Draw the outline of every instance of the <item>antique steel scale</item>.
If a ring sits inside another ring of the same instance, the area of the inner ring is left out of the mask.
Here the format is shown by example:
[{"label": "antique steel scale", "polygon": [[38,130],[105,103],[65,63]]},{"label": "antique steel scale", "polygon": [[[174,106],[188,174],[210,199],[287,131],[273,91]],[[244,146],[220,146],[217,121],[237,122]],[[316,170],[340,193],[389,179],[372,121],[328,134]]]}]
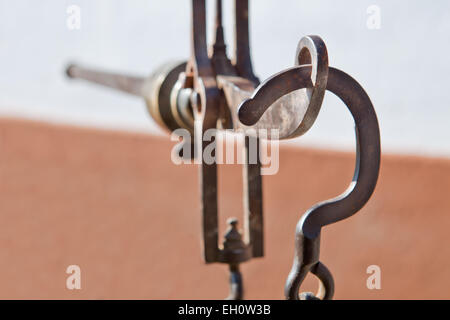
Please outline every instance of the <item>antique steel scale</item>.
[{"label": "antique steel scale", "polygon": [[[328,66],[328,53],[324,43],[319,36],[307,36],[300,40],[295,57],[295,66],[280,72],[261,83],[253,72],[249,42],[248,0],[235,0],[235,51],[232,61],[227,57],[222,24],[222,0],[216,0],[215,40],[209,51],[206,38],[206,0],[192,0],[192,23],[191,56],[187,62],[165,64],[147,79],[90,70],[71,64],[66,71],[70,78],[81,78],[144,98],[152,118],[161,126],[171,132],[180,128],[186,129],[198,139],[209,129],[231,129],[244,135],[246,160],[243,166],[244,188],[244,238],[238,230],[236,218],[229,221],[229,229],[221,246],[218,239],[217,164],[203,161],[200,166],[200,184],[202,208],[203,251],[205,263],[227,263],[230,268],[230,299],[243,299],[243,287],[239,264],[250,259],[263,256],[263,218],[261,164],[258,156],[256,161],[249,161],[249,143],[261,144],[257,129],[277,129],[277,135],[264,137],[268,139],[285,139],[298,137],[310,129],[319,113],[326,90],[331,91],[343,101],[354,118],[357,144],[355,173],[349,188],[338,197],[316,204],[303,214],[296,227],[295,239],[296,249],[293,265],[285,286],[285,298],[290,299],[331,299],[334,292],[334,283],[330,271],[319,260],[321,228],[344,219],[358,212],[365,204],[373,193],[378,177],[380,162],[380,137],[377,119],[372,103],[362,87],[350,76],[339,70]],[[306,293],[298,294],[301,284],[309,271],[319,279],[319,290],[317,294]],[[194,153],[200,158],[209,142],[201,141],[201,149]]]}]

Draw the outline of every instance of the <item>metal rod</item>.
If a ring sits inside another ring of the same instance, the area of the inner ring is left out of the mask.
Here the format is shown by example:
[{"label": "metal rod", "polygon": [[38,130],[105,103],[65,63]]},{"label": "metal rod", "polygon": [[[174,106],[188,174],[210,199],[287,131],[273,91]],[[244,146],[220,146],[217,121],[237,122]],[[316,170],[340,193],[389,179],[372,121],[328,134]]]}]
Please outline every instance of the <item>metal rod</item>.
[{"label": "metal rod", "polygon": [[242,300],[244,295],[243,283],[242,279],[242,275],[239,268],[239,264],[237,263],[235,264],[230,264],[229,266],[230,276],[229,280],[230,284],[230,291],[229,296],[225,299],[228,300]]},{"label": "metal rod", "polygon": [[66,69],[66,73],[69,78],[81,79],[104,86],[134,95],[142,97],[143,95],[143,87],[145,82],[145,78],[133,76],[122,75],[114,73],[99,71],[87,68],[82,67],[74,64],[70,64]]}]

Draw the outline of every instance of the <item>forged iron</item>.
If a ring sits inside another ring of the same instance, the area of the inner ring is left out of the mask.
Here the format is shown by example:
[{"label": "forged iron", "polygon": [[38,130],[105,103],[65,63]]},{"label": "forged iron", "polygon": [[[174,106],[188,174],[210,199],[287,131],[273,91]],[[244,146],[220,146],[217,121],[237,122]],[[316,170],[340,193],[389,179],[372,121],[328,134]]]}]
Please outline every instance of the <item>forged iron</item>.
[{"label": "forged iron", "polygon": [[[285,289],[285,296],[289,299],[297,299],[299,287],[309,271],[314,274],[320,279],[320,289],[317,296],[324,299],[331,299],[334,291],[334,284],[331,274],[325,266],[319,262],[320,240],[321,228],[325,226],[347,218],[359,211],[371,197],[377,182],[380,164],[380,139],[378,121],[372,103],[362,87],[350,76],[335,68],[329,68],[327,84],[326,89],[332,92],[346,104],[355,121],[355,130],[357,142],[356,155],[356,165],[352,182],[345,192],[337,197],[317,204],[312,207],[302,216],[297,225],[296,232],[296,250],[293,266],[288,278]],[[280,90],[271,98],[275,100],[278,95],[288,94],[290,91],[312,86],[311,76],[311,65],[302,65],[285,71],[263,83],[254,94],[254,98],[262,96],[264,92],[276,92],[272,89],[279,86],[278,81],[285,82],[285,77],[291,79],[292,85],[286,86],[284,91]],[[260,99],[259,103],[249,100],[243,102],[239,110],[240,118],[246,119],[247,123],[251,124],[258,120],[258,116],[262,114],[271,104],[271,99]],[[256,103],[250,108],[248,103]]]},{"label": "forged iron", "polygon": [[[354,119],[357,145],[355,174],[349,188],[340,196],[314,205],[302,216],[297,225],[295,237],[296,250],[293,265],[285,286],[286,299],[332,299],[334,292],[334,282],[331,273],[319,259],[321,228],[347,218],[359,211],[371,197],[377,181],[380,163],[380,142],[378,122],[372,103],[362,87],[351,77],[339,70],[328,66],[328,53],[324,42],[317,36],[306,36],[299,41],[295,58],[295,66],[276,74],[260,84],[253,71],[249,43],[248,0],[235,0],[235,51],[232,61],[227,57],[222,24],[222,0],[216,0],[215,40],[209,52],[206,37],[206,0],[192,0],[191,57],[185,62],[166,63],[148,78],[121,75],[98,71],[74,65],[68,66],[67,75],[72,78],[80,78],[144,98],[151,117],[162,127],[171,132],[181,128],[187,129],[195,137],[201,137],[209,129],[232,129],[245,135],[244,151],[246,160],[243,166],[244,234],[239,233],[237,219],[231,219],[223,243],[219,246],[218,225],[217,164],[201,162],[199,170],[202,212],[203,254],[206,263],[228,263],[230,272],[230,294],[228,299],[243,299],[244,293],[240,263],[263,256],[263,213],[261,163],[258,156],[255,163],[249,161],[249,146],[254,142],[260,148],[261,140],[257,129],[277,129],[277,136],[267,135],[266,139],[288,139],[300,136],[312,127],[320,111],[326,90],[333,92],[344,102]],[[319,279],[319,290],[317,294],[299,293],[300,286],[309,271]],[[203,153],[210,142],[202,141],[199,152]]]}]

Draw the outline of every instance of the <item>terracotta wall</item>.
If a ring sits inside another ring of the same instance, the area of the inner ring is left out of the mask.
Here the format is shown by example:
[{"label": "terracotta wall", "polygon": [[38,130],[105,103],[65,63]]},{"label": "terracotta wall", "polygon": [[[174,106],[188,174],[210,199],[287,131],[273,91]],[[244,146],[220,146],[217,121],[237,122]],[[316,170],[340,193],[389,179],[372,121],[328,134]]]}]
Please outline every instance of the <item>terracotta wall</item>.
[{"label": "terracotta wall", "polygon": [[[228,276],[226,266],[216,264],[205,266],[201,259],[199,199],[196,166],[175,166],[170,160],[170,151],[173,145],[167,138],[64,127],[2,118],[0,128],[0,298],[123,299],[224,298],[228,292]],[[450,250],[449,246],[450,204],[450,160],[397,156],[383,156],[380,180],[373,198],[361,212],[345,221],[323,229],[321,258],[334,273],[337,299],[381,299],[450,298]],[[302,213],[315,202],[339,195],[347,186],[353,172],[354,158],[352,154],[301,149],[283,148],[280,155],[280,170],[277,175],[264,177],[266,256],[243,265],[247,299],[283,299],[283,285],[292,263],[295,224]],[[220,170],[221,222],[228,216],[241,216],[241,172],[238,166],[225,166]],[[66,289],[66,267],[73,264],[80,265],[82,273],[82,290]],[[368,290],[366,286],[366,268],[375,264],[382,268],[382,290]],[[311,277],[304,289],[315,291],[316,282]]]}]

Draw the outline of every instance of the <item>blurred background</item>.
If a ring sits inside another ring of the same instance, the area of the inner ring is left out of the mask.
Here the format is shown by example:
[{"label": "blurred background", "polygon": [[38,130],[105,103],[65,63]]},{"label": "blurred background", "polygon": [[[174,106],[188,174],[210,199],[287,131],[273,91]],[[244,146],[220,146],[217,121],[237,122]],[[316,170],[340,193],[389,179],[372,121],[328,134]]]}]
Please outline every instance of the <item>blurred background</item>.
[{"label": "blurred background", "polygon": [[[187,59],[190,51],[190,1],[116,0],[0,0],[0,210],[2,217],[0,236],[0,298],[214,298],[219,299],[227,295],[227,270],[221,265],[204,266],[201,260],[199,198],[195,166],[175,166],[170,160],[171,143],[167,134],[152,121],[142,100],[83,82],[67,80],[64,68],[71,62],[127,74],[146,75],[166,61]],[[326,43],[331,65],[352,75],[367,91],[375,107],[380,125],[383,156],[379,184],[373,197],[361,212],[347,221],[324,228],[322,258],[336,278],[336,299],[419,298],[450,298],[446,285],[450,280],[445,271],[450,265],[448,242],[450,167],[449,91],[444,88],[449,81],[450,65],[445,58],[450,46],[450,1],[435,1],[331,0],[250,0],[251,45],[254,68],[260,80],[293,65],[296,46],[303,35],[319,34]],[[246,263],[243,269],[249,298],[282,298],[284,281],[291,265],[295,224],[300,215],[313,204],[341,193],[351,179],[354,163],[353,119],[337,98],[327,93],[320,114],[313,128],[300,138],[284,143],[280,156],[280,173],[264,179],[267,251],[265,258]],[[242,211],[240,167],[228,166],[221,169],[220,196],[221,221]],[[67,291],[65,268],[71,264],[81,265],[83,279],[82,290]],[[232,1],[224,0],[224,21],[229,53],[233,52]],[[382,289],[368,290],[366,268],[378,264],[382,272]],[[72,4],[80,8],[80,28],[70,29],[67,24]],[[212,27],[215,1],[208,1],[208,21]],[[313,278],[306,284],[314,290]]]},{"label": "blurred background", "polygon": [[[3,75],[0,79],[0,111],[4,114],[90,126],[161,133],[148,116],[141,100],[115,93],[83,83],[75,85],[66,79],[63,71],[68,62],[73,61],[91,66],[145,76],[161,64],[170,60],[186,60],[190,52],[190,2],[178,0],[159,1],[145,0],[122,1],[116,0],[81,0],[65,1],[43,0],[38,2],[23,0],[13,1],[1,0],[0,4],[1,30],[0,65]],[[366,88],[376,108],[379,117],[384,151],[444,155],[450,155],[447,101],[450,97],[450,92],[440,85],[449,82],[450,66],[443,57],[450,48],[448,37],[450,30],[450,3],[444,0],[435,2],[431,5],[425,1],[371,1],[347,0],[339,4],[331,0],[310,1],[296,0],[273,1],[264,0],[251,2],[251,43],[255,72],[262,79],[293,65],[296,46],[302,35],[319,34],[328,46],[330,65],[348,72]],[[340,101],[328,94],[316,126],[296,143],[317,146],[352,149],[354,141],[350,115],[339,107]],[[224,18],[229,52],[233,52],[232,1],[225,1]],[[80,29],[69,29],[66,24],[69,15],[66,11],[72,4],[81,8]],[[380,29],[369,29],[367,25],[372,14],[366,11],[373,5],[378,6],[380,13]],[[210,25],[213,21],[214,0],[208,7]]]}]

